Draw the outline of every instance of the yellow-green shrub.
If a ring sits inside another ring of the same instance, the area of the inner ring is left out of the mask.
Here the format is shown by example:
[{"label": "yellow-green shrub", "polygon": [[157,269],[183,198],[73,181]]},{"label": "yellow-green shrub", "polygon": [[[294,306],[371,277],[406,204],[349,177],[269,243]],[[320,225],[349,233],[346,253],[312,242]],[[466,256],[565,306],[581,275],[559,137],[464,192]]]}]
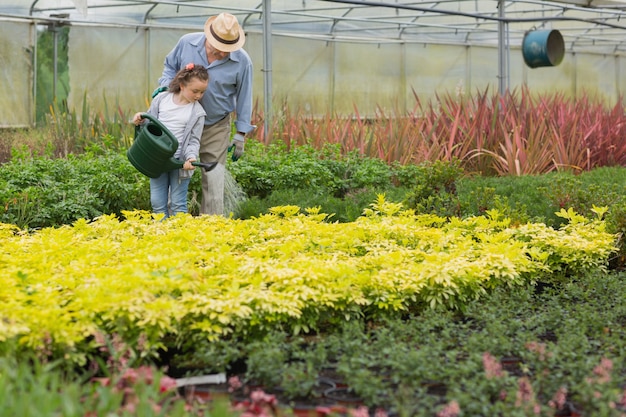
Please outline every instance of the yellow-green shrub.
[{"label": "yellow-green shrub", "polygon": [[314,208],[302,213],[297,206],[275,207],[270,214],[247,220],[237,220],[216,216],[180,215],[162,222],[146,211],[125,212],[123,221],[110,214],[89,222],[81,219],[70,226],[26,232],[9,225],[0,226],[0,266],[0,348],[17,343],[20,347],[47,355],[62,355],[80,362],[86,352],[97,347],[95,334],[115,334],[149,352],[168,347],[164,339],[181,342],[199,332],[212,341],[235,333],[243,337],[253,329],[263,331],[280,324],[297,333],[366,314],[377,318],[440,305],[458,309],[498,285],[521,285],[565,269],[571,275],[604,268],[615,244],[615,237],[604,230],[604,222],[568,213],[569,225],[557,231],[539,224],[512,227],[494,211],[487,216],[462,219],[415,214],[380,197],[356,222],[332,223]]}]

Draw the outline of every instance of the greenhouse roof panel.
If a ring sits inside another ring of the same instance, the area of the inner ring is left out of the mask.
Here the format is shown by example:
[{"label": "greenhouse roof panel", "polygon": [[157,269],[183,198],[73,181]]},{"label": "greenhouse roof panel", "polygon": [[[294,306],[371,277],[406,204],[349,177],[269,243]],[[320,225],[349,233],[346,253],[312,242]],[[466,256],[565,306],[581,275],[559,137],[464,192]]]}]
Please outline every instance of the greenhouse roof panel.
[{"label": "greenhouse roof panel", "polygon": [[[272,0],[271,4],[272,14],[272,32],[287,36],[312,36],[337,41],[366,42],[434,42],[476,44],[493,44],[498,42],[500,22],[506,22],[507,42],[520,45],[525,32],[534,29],[558,29],[562,34],[568,51],[626,52],[626,1],[606,0],[541,1],[537,0],[463,0],[370,2],[372,1]],[[207,17],[226,11],[236,15],[247,31],[263,31],[263,0],[238,0],[235,5],[232,0],[0,0],[0,17],[25,18],[42,22],[59,20],[72,25],[88,24],[167,27],[201,30]]]}]

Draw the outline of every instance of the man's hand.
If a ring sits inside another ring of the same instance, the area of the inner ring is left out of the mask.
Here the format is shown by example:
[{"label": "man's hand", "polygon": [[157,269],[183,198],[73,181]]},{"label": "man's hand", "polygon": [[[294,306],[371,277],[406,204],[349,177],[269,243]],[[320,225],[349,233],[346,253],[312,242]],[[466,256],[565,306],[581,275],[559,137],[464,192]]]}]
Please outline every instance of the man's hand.
[{"label": "man's hand", "polygon": [[236,161],[243,155],[244,151],[244,146],[245,136],[239,132],[234,135],[230,145],[229,150],[233,149],[232,161]]}]

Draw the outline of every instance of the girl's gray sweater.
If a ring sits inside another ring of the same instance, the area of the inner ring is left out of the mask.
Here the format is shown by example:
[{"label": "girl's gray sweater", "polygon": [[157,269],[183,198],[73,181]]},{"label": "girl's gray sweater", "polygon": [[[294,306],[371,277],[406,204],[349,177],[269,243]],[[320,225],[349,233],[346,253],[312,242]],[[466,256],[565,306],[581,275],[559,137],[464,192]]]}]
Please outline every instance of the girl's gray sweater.
[{"label": "girl's gray sweater", "polygon": [[[182,138],[177,138],[179,145],[174,157],[183,161],[183,162],[192,157],[197,160],[199,156],[200,140],[203,130],[206,113],[201,104],[197,101],[193,103],[191,118],[185,128],[184,133]],[[165,97],[174,94],[168,91],[157,95],[152,101],[147,113],[159,119],[159,110],[160,104]],[[196,170],[188,170],[180,169],[179,178],[190,178]]]}]

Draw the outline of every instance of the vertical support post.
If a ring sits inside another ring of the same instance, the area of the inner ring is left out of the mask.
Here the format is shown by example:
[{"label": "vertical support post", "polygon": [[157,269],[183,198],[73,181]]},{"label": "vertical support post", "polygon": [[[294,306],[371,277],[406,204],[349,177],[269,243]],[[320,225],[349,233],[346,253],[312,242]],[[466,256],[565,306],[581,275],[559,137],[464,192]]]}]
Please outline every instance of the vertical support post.
[{"label": "vertical support post", "polygon": [[[58,73],[58,38],[59,28],[64,26],[66,24],[60,20],[54,20],[48,24],[48,30],[53,33],[53,102],[57,105],[57,95]],[[70,15],[66,13],[61,14],[51,14],[50,17],[57,19],[67,19]]]},{"label": "vertical support post", "polygon": [[145,58],[145,73],[147,74],[146,79],[145,90],[149,95],[152,91],[151,87],[157,82],[152,81],[151,62],[151,54],[152,48],[151,50],[152,31],[150,27],[146,27],[144,31]]},{"label": "vertical support post", "polygon": [[505,14],[504,7],[505,0],[498,0],[498,15],[500,19],[498,23],[498,72],[499,90],[500,96],[503,96],[507,87],[507,78],[505,44],[506,44],[505,35],[505,26],[506,24],[504,20]]},{"label": "vertical support post", "polygon": [[50,30],[52,31],[53,35],[53,81],[52,85],[53,93],[53,102],[57,104],[57,91],[58,69],[58,26],[54,23],[53,23]]},{"label": "vertical support post", "polygon": [[29,113],[30,115],[30,126],[36,126],[37,118],[37,83],[38,71],[37,67],[38,63],[37,58],[37,38],[38,36],[36,23],[31,23],[31,28],[30,35],[31,43],[30,41],[31,46],[28,52],[30,53],[31,71],[32,90],[31,91],[32,99],[30,100],[31,108]]},{"label": "vertical support post", "polygon": [[271,15],[271,0],[263,0],[263,52],[264,66],[263,70],[264,76],[264,136],[267,144],[271,141],[272,111],[272,38]]}]

